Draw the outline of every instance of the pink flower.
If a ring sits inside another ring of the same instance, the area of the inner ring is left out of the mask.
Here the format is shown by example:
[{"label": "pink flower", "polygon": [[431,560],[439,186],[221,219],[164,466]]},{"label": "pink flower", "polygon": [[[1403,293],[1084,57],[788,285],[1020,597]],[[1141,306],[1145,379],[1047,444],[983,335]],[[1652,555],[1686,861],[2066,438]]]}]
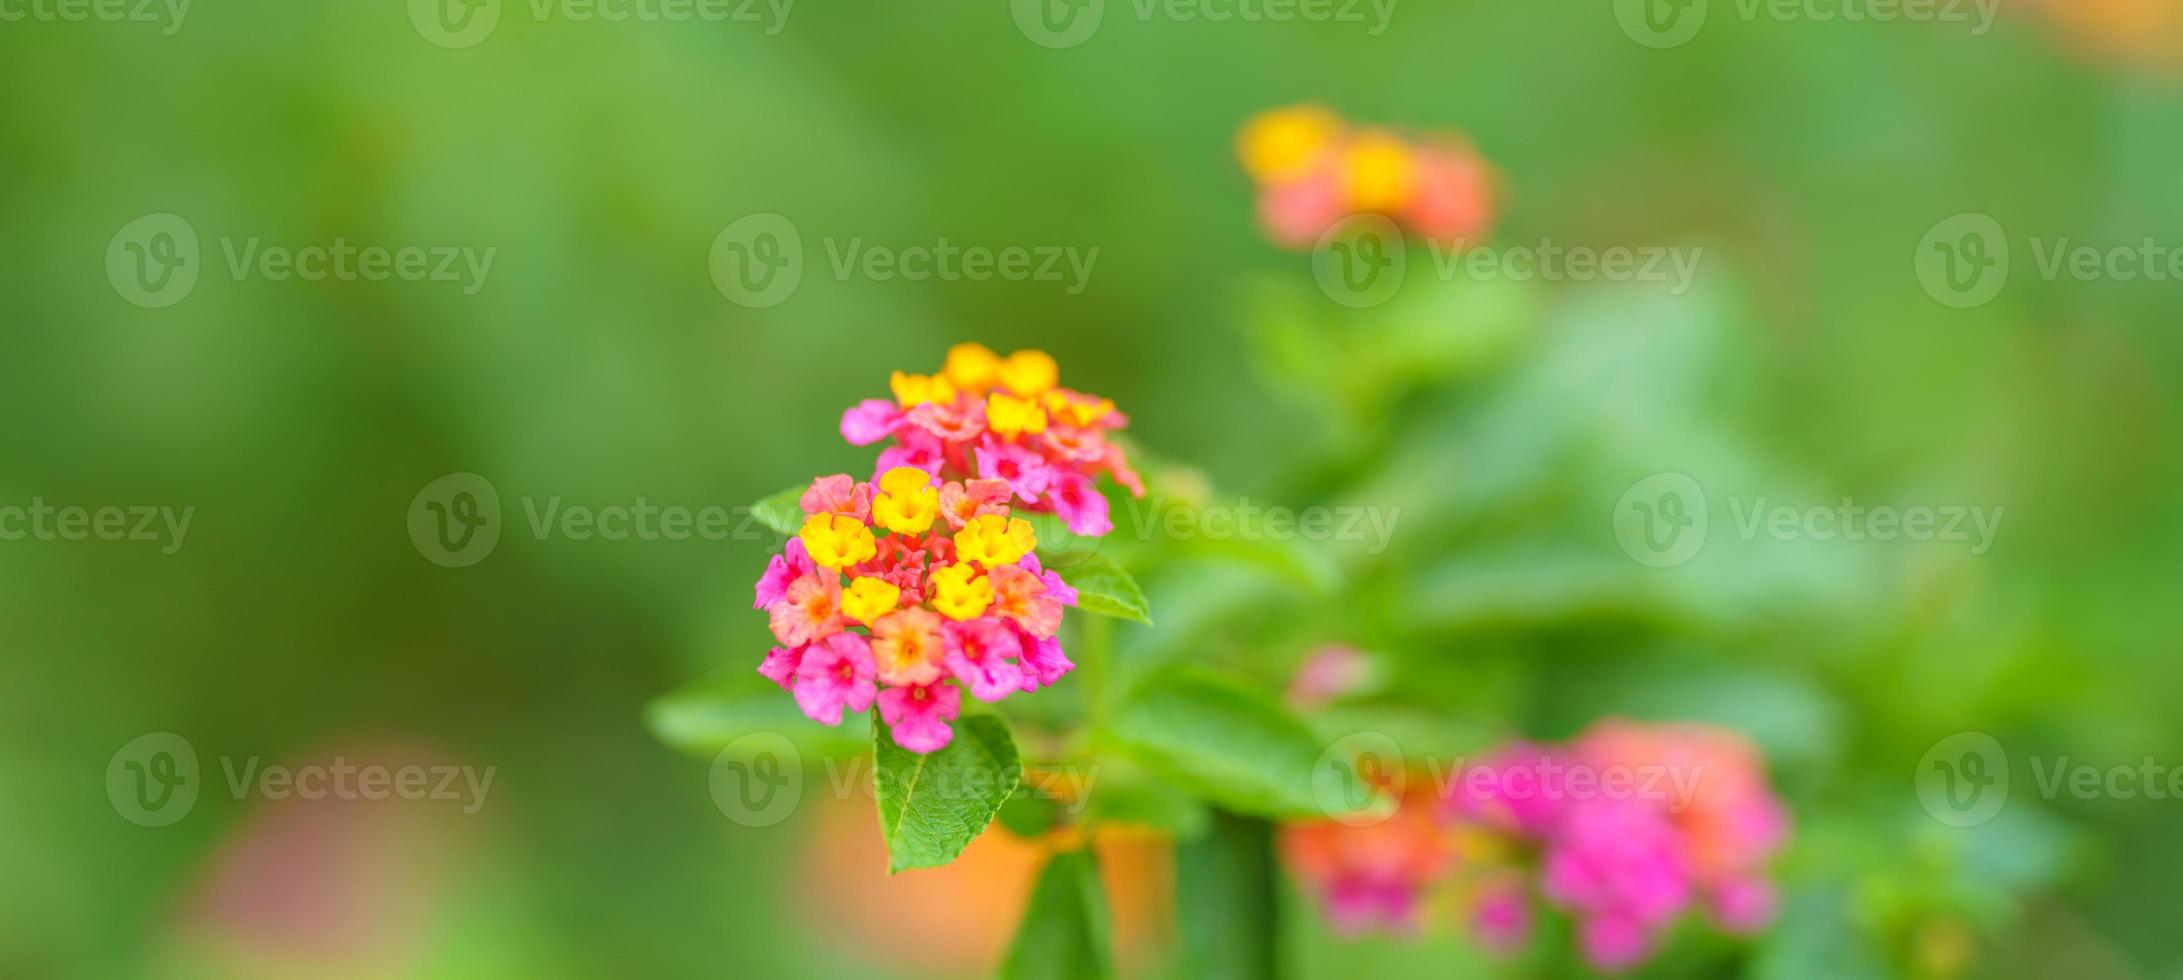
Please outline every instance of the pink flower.
[{"label": "pink flower", "polygon": [[942,486],[940,492],[940,504],[942,515],[952,529],[959,531],[975,517],[985,515],[1006,515],[1009,511],[1010,487],[1006,480],[990,479],[974,479],[966,482],[949,481]]},{"label": "pink flower", "polygon": [[1566,773],[1567,762],[1556,763],[1544,749],[1518,741],[1459,771],[1447,804],[1452,811],[1497,829],[1529,835],[1541,834],[1551,829],[1558,818],[1561,794],[1546,792],[1542,769],[1552,763]]},{"label": "pink flower", "polygon": [[1074,471],[1059,471],[1049,483],[1051,505],[1055,514],[1064,521],[1072,533],[1087,536],[1102,536],[1113,531],[1109,503],[1092,478]]},{"label": "pink flower", "polygon": [[812,573],[815,567],[799,538],[791,537],[788,541],[783,554],[774,556],[755,587],[754,609],[764,609],[781,600],[785,595],[790,584],[799,576]]},{"label": "pink flower", "polygon": [[1022,639],[1024,653],[1020,662],[1023,692],[1035,692],[1039,687],[1053,684],[1076,666],[1066,656],[1057,638],[1035,638],[1024,635]]},{"label": "pink flower", "polygon": [[1057,572],[1044,568],[1034,551],[1026,555],[1018,566],[1036,575],[1045,586],[1047,594],[1063,605],[1072,608],[1077,606],[1079,598],[1078,591],[1067,583]]},{"label": "pink flower", "polygon": [[771,650],[758,668],[758,672],[786,690],[792,690],[792,682],[804,653],[803,648],[776,647]]},{"label": "pink flower", "polygon": [[1357,688],[1366,679],[1371,665],[1363,653],[1352,647],[1340,645],[1330,645],[1315,651],[1298,670],[1290,685],[1288,693],[1290,701],[1303,708],[1318,709]]},{"label": "pink flower", "polygon": [[909,422],[945,442],[960,443],[975,439],[986,431],[986,419],[983,401],[964,401],[945,405],[935,402],[919,404],[908,411],[906,417]]},{"label": "pink flower", "polygon": [[1045,492],[1053,473],[1044,459],[1031,449],[1018,445],[1001,442],[988,438],[974,450],[980,478],[1005,481],[1014,495],[1027,503],[1035,503],[1041,493]]},{"label": "pink flower", "polygon": [[1604,915],[1582,920],[1578,927],[1580,949],[1584,958],[1594,967],[1604,972],[1619,973],[1640,963],[1650,952],[1652,938],[1648,928],[1623,915]]},{"label": "pink flower", "polygon": [[994,702],[1021,688],[1023,676],[1017,661],[1024,653],[1023,640],[1016,631],[989,616],[968,621],[948,623],[945,628],[948,670],[958,680],[969,686],[972,694],[980,700]]},{"label": "pink flower", "polygon": [[994,592],[990,613],[1010,620],[1031,636],[1041,639],[1052,637],[1058,629],[1063,615],[1061,602],[1046,592],[1046,586],[1039,576],[1015,564],[991,568],[988,573]]},{"label": "pink flower", "polygon": [[1268,237],[1278,244],[1290,248],[1310,248],[1325,231],[1346,215],[1339,176],[1330,168],[1324,168],[1296,182],[1264,188],[1259,197],[1259,216]]},{"label": "pink flower", "polygon": [[840,613],[840,581],[830,570],[819,573],[802,575],[791,583],[782,599],[768,607],[772,632],[782,644],[794,647],[804,646],[842,630],[846,625]]},{"label": "pink flower", "polygon": [[912,428],[901,431],[898,443],[885,449],[879,454],[872,481],[877,482],[888,470],[899,467],[914,467],[939,476],[944,464],[944,445],[939,439],[922,430]]},{"label": "pink flower", "polygon": [[1528,940],[1533,926],[1533,911],[1520,873],[1501,874],[1480,885],[1473,898],[1470,921],[1473,934],[1490,950],[1501,956],[1514,955]]},{"label": "pink flower", "polygon": [[808,717],[827,725],[840,725],[845,710],[861,712],[870,708],[877,690],[874,682],[875,666],[867,641],[861,636],[845,632],[836,634],[807,648],[796,672],[795,700]]},{"label": "pink flower", "polygon": [[870,523],[871,486],[857,482],[845,473],[817,479],[800,499],[800,507],[807,515],[834,514],[848,516],[865,523]]},{"label": "pink flower", "polygon": [[878,692],[877,703],[882,717],[891,730],[896,744],[909,751],[922,754],[938,750],[951,742],[953,733],[948,723],[959,715],[961,690],[941,680],[931,684],[894,687]]},{"label": "pink flower", "polygon": [[840,430],[845,440],[856,446],[868,445],[889,437],[903,420],[903,413],[893,402],[882,399],[866,399],[845,412],[840,422]]},{"label": "pink flower", "polygon": [[925,572],[928,562],[928,550],[918,541],[894,535],[877,540],[875,558],[847,570],[851,577],[869,577],[881,579],[901,590],[904,604],[915,605],[924,601]]},{"label": "pink flower", "polygon": [[1778,895],[1772,883],[1763,878],[1754,876],[1734,878],[1714,883],[1710,887],[1706,905],[1712,918],[1726,931],[1741,935],[1755,934],[1771,923],[1777,911]]}]

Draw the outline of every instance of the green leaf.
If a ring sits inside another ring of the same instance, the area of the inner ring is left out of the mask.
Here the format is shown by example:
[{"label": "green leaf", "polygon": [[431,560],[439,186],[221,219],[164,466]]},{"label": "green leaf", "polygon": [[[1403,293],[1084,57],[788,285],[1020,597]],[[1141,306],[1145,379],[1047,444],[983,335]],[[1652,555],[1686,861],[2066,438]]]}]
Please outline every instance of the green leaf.
[{"label": "green leaf", "polygon": [[1015,745],[1005,724],[994,715],[967,715],[955,722],[955,735],[948,745],[932,753],[918,754],[899,747],[875,707],[872,717],[876,791],[883,832],[890,854],[890,874],[912,868],[935,867],[950,863],[990,822],[1021,781],[1022,770]]},{"label": "green leaf", "polygon": [[1267,816],[1323,816],[1312,789],[1313,771],[1323,748],[1307,725],[1274,701],[1225,676],[1184,668],[1152,675],[1123,703],[1105,736],[1152,771],[1172,782],[1232,810]]},{"label": "green leaf", "polygon": [[1209,980],[1255,980],[1276,976],[1275,957],[1279,886],[1270,822],[1216,812],[1211,832],[1197,840],[1178,843],[1176,855],[1176,904],[1183,950],[1184,976]]},{"label": "green leaf", "polygon": [[1128,620],[1148,625],[1152,624],[1147,601],[1140,586],[1128,573],[1110,559],[1103,556],[1089,556],[1059,573],[1079,594],[1078,610]]},{"label": "green leaf", "polygon": [[1087,824],[1122,824],[1148,828],[1164,832],[1177,839],[1190,839],[1203,835],[1211,824],[1211,811],[1194,797],[1145,775],[1128,773],[1126,766],[1116,764],[1101,773],[1083,808],[1081,822]]},{"label": "green leaf", "polygon": [[809,484],[800,484],[774,494],[751,505],[752,516],[769,529],[785,536],[793,536],[800,532],[806,516],[802,510],[800,502],[803,493],[809,489]]},{"label": "green leaf", "polygon": [[645,723],[654,736],[676,750],[703,757],[714,756],[744,736],[760,733],[779,733],[805,752],[839,756],[861,753],[870,743],[869,720],[863,715],[847,715],[840,727],[823,726],[803,715],[789,695],[751,673],[736,672],[698,681],[651,701],[644,710]]},{"label": "green leaf", "polygon": [[1087,850],[1055,854],[1041,874],[999,975],[1009,980],[1085,980],[1114,977],[1109,910],[1095,858]]}]

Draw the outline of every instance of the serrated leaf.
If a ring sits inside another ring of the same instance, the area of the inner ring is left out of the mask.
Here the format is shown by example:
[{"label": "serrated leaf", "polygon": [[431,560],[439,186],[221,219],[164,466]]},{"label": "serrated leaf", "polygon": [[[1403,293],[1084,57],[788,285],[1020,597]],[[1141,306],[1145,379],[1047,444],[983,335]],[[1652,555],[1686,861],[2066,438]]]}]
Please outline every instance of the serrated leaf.
[{"label": "serrated leaf", "polygon": [[767,497],[751,505],[752,516],[767,528],[785,536],[793,536],[800,532],[805,519],[800,502],[803,493],[810,488],[808,483],[789,488]]},{"label": "serrated leaf", "polygon": [[1087,851],[1058,853],[1049,860],[1036,885],[999,976],[1010,980],[1095,980],[1115,975],[1112,953],[1110,914],[1096,859]]},{"label": "serrated leaf", "polygon": [[825,755],[846,755],[861,752],[870,744],[869,720],[863,715],[849,715],[838,728],[822,725],[803,715],[789,695],[773,685],[758,681],[754,675],[723,675],[695,682],[648,702],[644,712],[646,725],[656,738],[675,749],[698,756],[713,756],[744,736],[759,733],[778,733],[805,751]]},{"label": "serrated leaf", "polygon": [[1128,573],[1110,559],[1103,556],[1093,555],[1059,572],[1063,577],[1079,593],[1078,610],[1151,625],[1148,603],[1140,586]]},{"label": "serrated leaf", "polygon": [[876,792],[883,833],[890,853],[890,874],[912,868],[935,867],[950,863],[990,822],[1021,781],[1022,773],[1018,753],[1006,725],[995,716],[979,714],[962,717],[955,724],[955,735],[948,745],[932,753],[916,754],[896,745],[890,730],[875,708],[872,715]]},{"label": "serrated leaf", "polygon": [[1323,748],[1308,726],[1271,699],[1230,678],[1199,670],[1179,669],[1154,675],[1139,686],[1118,710],[1106,736],[1148,768],[1172,782],[1229,809],[1265,816],[1324,815],[1313,793],[1312,774]]}]

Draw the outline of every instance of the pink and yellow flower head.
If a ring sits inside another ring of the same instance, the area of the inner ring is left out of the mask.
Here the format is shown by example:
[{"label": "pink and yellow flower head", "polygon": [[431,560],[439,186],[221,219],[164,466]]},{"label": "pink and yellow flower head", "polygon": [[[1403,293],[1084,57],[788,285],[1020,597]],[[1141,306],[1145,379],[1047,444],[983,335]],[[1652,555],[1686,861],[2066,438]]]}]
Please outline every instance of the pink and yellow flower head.
[{"label": "pink and yellow flower head", "polygon": [[1344,120],[1320,106],[1304,105],[1266,111],[1249,121],[1237,136],[1238,158],[1259,189],[1259,213],[1269,237],[1284,247],[1308,248],[1342,219],[1359,214],[1382,214],[1417,236],[1453,244],[1477,241],[1489,233],[1497,217],[1498,193],[1492,168],[1466,143],[1447,134],[1413,138],[1378,128],[1352,129]]},{"label": "pink and yellow flower head", "polygon": [[[1442,887],[1460,896],[1470,928],[1487,949],[1510,954],[1527,944],[1536,900],[1543,900],[1574,920],[1577,950],[1594,968],[1611,973],[1631,969],[1654,955],[1662,936],[1694,908],[1724,931],[1746,935],[1768,925],[1776,905],[1768,865],[1788,836],[1787,812],[1767,782],[1762,755],[1740,735],[1711,726],[1605,720],[1558,746],[1516,741],[1488,753],[1437,781],[1416,776],[1393,820],[1364,828],[1319,821],[1285,830],[1285,855],[1300,879],[1317,889],[1333,923],[1346,930],[1380,926],[1409,928],[1422,893]],[[1436,814],[1439,837],[1406,821],[1415,811]],[[1444,788],[1439,799],[1420,806],[1414,792],[1425,783]]]},{"label": "pink and yellow flower head", "polygon": [[[1042,351],[1019,350],[1004,357],[982,345],[966,342],[950,349],[940,370],[928,375],[896,372],[889,381],[893,399],[867,399],[845,412],[840,427],[843,437],[857,446],[886,442],[879,459],[879,491],[871,502],[873,522],[895,520],[902,504],[888,504],[887,474],[904,467],[923,471],[940,495],[940,506],[950,527],[958,530],[971,518],[993,512],[983,505],[998,502],[1058,516],[1075,534],[1096,536],[1111,532],[1110,510],[1097,484],[1104,474],[1140,497],[1143,483],[1111,435],[1128,424],[1111,400],[1062,387],[1058,362]],[[837,512],[859,517],[850,505]]]},{"label": "pink and yellow flower head", "polygon": [[[1049,500],[1060,515],[1107,513],[1091,474],[1129,472],[1102,433],[1122,422],[1108,402],[1058,388],[1058,369],[1045,354],[1023,351],[1004,359],[975,344],[951,350],[946,367],[932,376],[895,375],[896,403],[868,402],[844,416],[843,432],[856,442],[895,437],[871,483],[843,474],[819,478],[800,498],[804,522],[755,585],[755,605],[766,610],[777,642],[758,670],[793,694],[806,716],[837,725],[846,712],[877,708],[901,747],[927,753],[949,744],[965,687],[979,700],[994,701],[1054,683],[1073,668],[1057,638],[1064,609],[1076,603],[1076,591],[1038,562],[1036,529],[1014,512],[1016,501]],[[1052,452],[1038,437],[1063,432],[1077,453]],[[1002,399],[1004,425],[991,429],[992,403]]]}]

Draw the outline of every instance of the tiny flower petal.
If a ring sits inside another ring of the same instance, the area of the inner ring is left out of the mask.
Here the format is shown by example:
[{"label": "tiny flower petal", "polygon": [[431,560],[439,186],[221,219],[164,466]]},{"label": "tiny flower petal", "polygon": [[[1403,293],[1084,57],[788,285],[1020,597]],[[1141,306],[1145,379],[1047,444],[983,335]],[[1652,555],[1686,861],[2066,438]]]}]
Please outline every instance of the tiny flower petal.
[{"label": "tiny flower petal", "polygon": [[921,754],[938,750],[951,742],[953,734],[948,722],[959,716],[961,690],[942,681],[930,684],[889,688],[877,694],[877,702],[882,717],[892,731],[896,744],[907,750]]}]

